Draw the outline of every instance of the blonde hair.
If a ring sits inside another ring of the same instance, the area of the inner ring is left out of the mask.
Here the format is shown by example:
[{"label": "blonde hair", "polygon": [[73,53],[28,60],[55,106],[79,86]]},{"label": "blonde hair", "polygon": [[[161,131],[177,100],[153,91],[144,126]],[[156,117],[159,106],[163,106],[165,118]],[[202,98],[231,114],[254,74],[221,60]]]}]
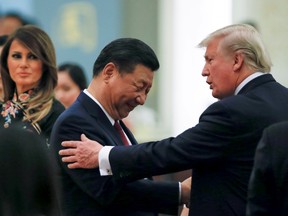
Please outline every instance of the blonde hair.
[{"label": "blonde hair", "polygon": [[256,71],[265,72],[270,72],[272,64],[269,54],[267,51],[260,35],[254,27],[250,25],[246,24],[233,24],[235,25],[230,25],[215,31],[199,43],[198,47],[207,47],[213,40],[217,39],[221,39],[218,48],[228,55],[232,53],[239,52],[243,53],[245,57],[244,62],[249,68]]},{"label": "blonde hair", "polygon": [[26,26],[19,27],[14,33],[10,35],[2,51],[1,60],[1,73],[3,82],[6,85],[3,85],[4,95],[4,102],[12,99],[14,95],[16,88],[16,84],[11,78],[8,67],[7,62],[10,47],[13,41],[17,40],[27,47],[34,55],[42,61],[43,65],[43,73],[38,85],[35,89],[35,94],[25,105],[25,111],[26,115],[23,120],[29,119],[32,123],[37,123],[47,115],[51,109],[54,97],[54,89],[57,83],[57,71],[55,50],[52,42],[48,34],[39,28],[35,26],[31,25],[24,25]]}]

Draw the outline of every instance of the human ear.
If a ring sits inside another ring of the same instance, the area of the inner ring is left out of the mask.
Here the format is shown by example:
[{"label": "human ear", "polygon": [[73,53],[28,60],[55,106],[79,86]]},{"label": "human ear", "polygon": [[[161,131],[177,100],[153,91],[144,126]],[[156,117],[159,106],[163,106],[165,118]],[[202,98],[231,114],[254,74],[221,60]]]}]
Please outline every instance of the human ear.
[{"label": "human ear", "polygon": [[236,52],[234,56],[234,60],[233,71],[236,72],[240,71],[244,63],[244,55],[242,53],[238,52]]},{"label": "human ear", "polygon": [[117,70],[117,68],[115,64],[111,62],[107,63],[109,64],[106,64],[102,72],[102,74],[104,78],[105,81],[107,81],[112,77],[113,77]]}]

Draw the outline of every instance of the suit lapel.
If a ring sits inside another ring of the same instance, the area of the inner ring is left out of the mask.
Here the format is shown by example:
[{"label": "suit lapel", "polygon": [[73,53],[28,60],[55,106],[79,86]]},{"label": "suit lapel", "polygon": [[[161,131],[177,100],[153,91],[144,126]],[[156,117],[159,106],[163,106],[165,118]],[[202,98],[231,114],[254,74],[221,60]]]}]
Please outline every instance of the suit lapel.
[{"label": "suit lapel", "polygon": [[[121,138],[114,128],[104,112],[103,111],[99,105],[83,92],[82,91],[77,99],[83,106],[89,115],[95,120],[95,124],[99,125],[105,132],[107,136],[108,136],[113,139],[114,143],[114,145],[124,145],[122,142]],[[134,137],[130,131],[121,120],[120,123],[122,127],[129,139],[132,144],[136,144],[137,143]],[[109,145],[111,145],[110,142]]]},{"label": "suit lapel", "polygon": [[262,75],[254,79],[249,82],[240,90],[238,94],[244,94],[250,91],[250,90],[255,88],[268,82],[276,82],[272,75],[270,74],[264,74],[266,75]]}]

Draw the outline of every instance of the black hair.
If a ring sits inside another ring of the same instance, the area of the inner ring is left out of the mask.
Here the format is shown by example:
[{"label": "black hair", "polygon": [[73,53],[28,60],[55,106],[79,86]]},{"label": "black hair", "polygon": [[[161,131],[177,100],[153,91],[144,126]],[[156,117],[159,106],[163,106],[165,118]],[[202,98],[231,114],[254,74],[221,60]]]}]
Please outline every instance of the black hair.
[{"label": "black hair", "polygon": [[0,191],[0,215],[39,215],[56,216],[60,215],[58,200],[59,190],[59,185],[55,176],[54,161],[47,147],[44,139],[39,135],[28,130],[24,130],[20,124],[15,124],[8,128],[0,128],[0,134],[1,138],[0,145],[0,151],[1,155],[0,162],[0,172],[1,176],[0,181],[1,186]]},{"label": "black hair", "polygon": [[104,67],[110,62],[114,63],[118,68],[120,73],[128,73],[133,72],[136,65],[141,64],[149,68],[153,71],[158,70],[160,66],[156,55],[152,49],[146,44],[142,41],[134,38],[121,38],[115,40],[111,42],[106,46],[105,46],[96,60],[94,64],[93,71],[93,76],[97,76]]},{"label": "black hair", "polygon": [[79,90],[83,90],[87,87],[87,83],[85,75],[83,68],[79,65],[75,63],[70,63],[66,62],[68,63],[64,63],[58,66],[58,73],[64,72],[64,71],[68,73],[68,74],[76,85],[81,89]]}]

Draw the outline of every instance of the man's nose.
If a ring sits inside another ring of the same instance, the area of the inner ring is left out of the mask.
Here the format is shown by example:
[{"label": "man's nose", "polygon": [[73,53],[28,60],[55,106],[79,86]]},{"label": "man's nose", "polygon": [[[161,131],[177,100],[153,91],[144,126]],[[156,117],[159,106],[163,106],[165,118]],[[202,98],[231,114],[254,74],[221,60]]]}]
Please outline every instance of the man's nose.
[{"label": "man's nose", "polygon": [[208,76],[209,75],[209,71],[206,67],[205,65],[202,70],[202,71],[201,75],[204,76]]},{"label": "man's nose", "polygon": [[136,99],[137,103],[140,105],[144,105],[145,102],[147,98],[147,94],[143,93],[142,93],[138,95]]}]

